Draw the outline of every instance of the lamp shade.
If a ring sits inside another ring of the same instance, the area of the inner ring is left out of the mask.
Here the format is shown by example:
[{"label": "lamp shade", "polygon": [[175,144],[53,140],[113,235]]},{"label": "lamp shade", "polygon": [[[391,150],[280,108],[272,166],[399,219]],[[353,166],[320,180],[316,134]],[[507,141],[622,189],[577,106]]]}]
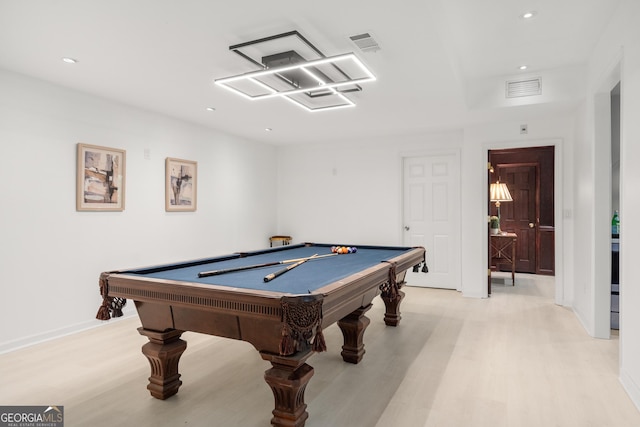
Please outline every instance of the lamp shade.
[{"label": "lamp shade", "polygon": [[490,184],[490,202],[504,202],[513,200],[508,189],[506,184],[498,182]]}]

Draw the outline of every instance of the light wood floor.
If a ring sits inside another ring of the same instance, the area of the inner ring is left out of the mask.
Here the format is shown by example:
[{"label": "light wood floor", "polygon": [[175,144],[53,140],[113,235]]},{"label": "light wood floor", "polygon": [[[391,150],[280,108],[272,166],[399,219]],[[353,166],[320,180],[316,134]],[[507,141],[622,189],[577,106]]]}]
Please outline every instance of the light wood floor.
[{"label": "light wood floor", "polygon": [[[404,287],[407,295],[402,306],[403,320],[398,328],[385,327],[382,321],[383,305],[378,299],[367,316],[373,319],[365,335],[366,354],[359,366],[343,363],[340,355],[342,336],[335,324],[324,331],[330,351],[312,356],[308,363],[316,369],[306,391],[310,427],[444,427],[522,427],[561,426],[625,427],[640,426],[640,414],[618,383],[618,339],[597,340],[587,336],[571,311],[553,304],[553,278],[519,275],[515,287],[494,284],[492,297],[485,300],[465,298],[455,291]],[[248,343],[189,333],[183,335],[189,345],[180,362],[183,384],[177,395],[163,402],[152,398],[146,389],[149,366],[140,349],[147,339],[137,334],[138,318],[111,321],[102,327],[2,355],[0,355],[0,405],[64,405],[66,426],[190,426],[268,426],[273,406],[271,391],[263,380],[263,372],[270,367]]]}]

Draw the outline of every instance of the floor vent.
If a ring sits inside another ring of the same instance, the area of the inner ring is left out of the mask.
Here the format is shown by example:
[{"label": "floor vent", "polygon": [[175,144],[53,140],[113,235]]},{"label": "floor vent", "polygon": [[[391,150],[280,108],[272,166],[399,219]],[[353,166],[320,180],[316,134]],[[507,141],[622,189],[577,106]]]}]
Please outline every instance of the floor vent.
[{"label": "floor vent", "polygon": [[529,96],[541,95],[542,90],[541,85],[541,77],[514,81],[506,81],[506,98],[511,98]]},{"label": "floor vent", "polygon": [[375,52],[381,49],[379,45],[376,40],[372,37],[370,33],[364,33],[359,35],[349,36],[350,40],[363,52]]}]

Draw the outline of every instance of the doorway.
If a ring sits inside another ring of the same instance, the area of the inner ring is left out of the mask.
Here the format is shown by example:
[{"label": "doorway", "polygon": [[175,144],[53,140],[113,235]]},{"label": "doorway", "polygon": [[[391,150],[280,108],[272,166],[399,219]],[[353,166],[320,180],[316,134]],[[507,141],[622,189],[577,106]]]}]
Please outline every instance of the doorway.
[{"label": "doorway", "polygon": [[[620,212],[620,143],[621,123],[620,119],[621,115],[620,92],[621,86],[619,81],[616,86],[611,90],[611,210],[614,215]],[[620,236],[619,223],[616,231],[612,223],[611,264],[611,329],[619,330],[620,287],[619,272],[619,240]]]},{"label": "doorway", "polygon": [[[555,151],[553,146],[537,147],[489,150],[488,157],[490,168],[489,183],[499,181],[506,184],[514,201],[501,204],[501,230],[517,234],[515,272],[548,275],[555,275],[555,238],[554,173]],[[495,204],[489,203],[489,215],[497,215]],[[511,265],[497,265],[500,270],[511,269]]]}]

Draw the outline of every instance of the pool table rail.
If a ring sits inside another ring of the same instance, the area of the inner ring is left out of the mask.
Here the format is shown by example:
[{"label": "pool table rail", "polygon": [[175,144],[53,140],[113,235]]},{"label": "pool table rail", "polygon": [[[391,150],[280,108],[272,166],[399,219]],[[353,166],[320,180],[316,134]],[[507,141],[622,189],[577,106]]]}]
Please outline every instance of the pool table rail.
[{"label": "pool table rail", "polygon": [[[102,273],[101,279],[105,284],[107,297],[117,297],[134,301],[143,325],[146,329],[162,332],[172,329],[191,330],[250,342],[259,351],[280,352],[272,340],[265,340],[260,333],[253,333],[247,325],[257,320],[264,325],[280,325],[283,320],[282,301],[283,296],[304,296],[271,291],[253,290],[164,279],[149,278],[120,271]],[[406,270],[423,260],[424,249],[418,248],[338,280],[314,291],[309,295],[323,295],[322,324],[324,328],[336,322],[355,310],[369,305],[377,295],[383,294],[384,299],[383,285],[388,284],[390,265],[395,266],[397,288],[402,287]],[[393,327],[400,321],[399,313],[394,313],[397,319]]]}]

